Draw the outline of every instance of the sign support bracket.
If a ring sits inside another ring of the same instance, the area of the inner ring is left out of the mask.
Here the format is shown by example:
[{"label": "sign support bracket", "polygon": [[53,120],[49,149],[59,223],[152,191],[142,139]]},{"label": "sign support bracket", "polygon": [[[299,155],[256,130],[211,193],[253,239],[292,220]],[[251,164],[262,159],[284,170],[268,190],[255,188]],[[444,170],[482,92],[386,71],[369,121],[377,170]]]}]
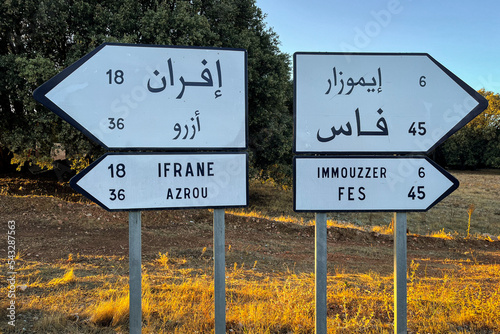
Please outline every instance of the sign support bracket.
[{"label": "sign support bracket", "polygon": [[394,334],[407,333],[407,212],[396,212],[394,215],[394,291]]},{"label": "sign support bracket", "polygon": [[129,211],[129,297],[129,318],[130,334],[140,334],[142,330],[142,284],[141,261],[141,211]]}]

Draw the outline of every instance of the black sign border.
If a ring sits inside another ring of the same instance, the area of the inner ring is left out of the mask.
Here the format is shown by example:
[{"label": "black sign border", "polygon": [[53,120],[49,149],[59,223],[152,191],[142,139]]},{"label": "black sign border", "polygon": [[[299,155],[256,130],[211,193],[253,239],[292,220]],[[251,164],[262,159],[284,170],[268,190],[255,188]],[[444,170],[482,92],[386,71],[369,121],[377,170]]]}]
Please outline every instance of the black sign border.
[{"label": "black sign border", "polygon": [[[106,210],[112,212],[148,211],[159,210],[175,210],[180,209],[184,210],[193,209],[200,209],[207,208],[212,209],[235,208],[241,208],[248,207],[249,199],[249,163],[248,165],[249,156],[248,152],[108,152],[104,154],[78,174],[71,178],[70,185],[73,189],[100,206]],[[175,207],[136,208],[130,209],[110,209],[104,204],[77,184],[79,180],[83,178],[86,175],[103,160],[108,156],[123,155],[172,155],[170,156],[187,155],[191,156],[200,155],[236,155],[238,154],[245,155],[246,181],[246,203],[241,205],[217,206],[197,206]]]},{"label": "black sign border", "polygon": [[[310,155],[303,155],[299,156],[294,156],[293,161],[293,210],[296,212],[326,212],[324,213],[333,212],[424,212],[429,210],[459,187],[459,181],[452,175],[428,157],[427,156],[419,155],[394,156],[386,155],[384,156],[378,155],[365,156],[359,155],[354,156],[346,155],[326,156]],[[298,210],[296,208],[296,182],[297,178],[296,171],[296,159],[315,159],[317,158],[328,159],[363,159],[367,160],[382,159],[425,159],[443,175],[452,182],[452,186],[425,209],[397,210],[386,209],[382,210],[366,209],[362,209],[350,210],[342,208],[337,209],[325,210],[304,209]]]},{"label": "black sign border", "polygon": [[[468,123],[482,112],[488,107],[488,101],[480,94],[468,85],[427,53],[403,53],[349,52],[345,53],[341,52],[295,52],[293,55],[293,118],[294,122],[293,135],[293,154],[314,154],[343,155],[347,154],[360,155],[374,154],[372,155],[397,154],[428,154],[434,150],[457,131]],[[376,151],[356,152],[334,151],[329,150],[325,151],[297,151],[296,147],[297,141],[297,122],[296,118],[297,112],[297,77],[297,55],[325,55],[348,56],[398,56],[402,57],[411,56],[426,56],[433,62],[454,81],[475,100],[478,102],[478,105],[465,116],[462,119],[458,124],[445,134],[432,146],[426,151]]]},{"label": "black sign border", "polygon": [[[33,93],[33,97],[37,101],[81,132],[89,139],[108,150],[127,151],[159,150],[166,151],[227,151],[239,151],[248,149],[248,59],[247,50],[240,48],[224,48],[212,47],[190,46],[178,46],[164,45],[142,44],[116,43],[104,43],[77,61],[60,72],[36,89]],[[208,50],[221,51],[235,51],[244,53],[245,107],[245,142],[244,147],[178,147],[173,146],[161,147],[109,147],[102,142],[83,126],[46,97],[46,94],[90,59],[106,46],[117,46],[138,47],[159,48]]]}]

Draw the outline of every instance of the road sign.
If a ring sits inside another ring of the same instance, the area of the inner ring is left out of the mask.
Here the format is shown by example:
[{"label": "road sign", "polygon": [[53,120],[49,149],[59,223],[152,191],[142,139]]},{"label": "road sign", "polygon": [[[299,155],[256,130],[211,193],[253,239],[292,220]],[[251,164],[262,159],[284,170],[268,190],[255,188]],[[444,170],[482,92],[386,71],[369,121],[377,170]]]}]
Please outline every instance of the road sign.
[{"label": "road sign", "polygon": [[34,93],[34,98],[105,148],[124,149],[158,148],[181,149],[243,149],[247,147],[246,123],[247,105],[247,82],[246,51],[242,49],[183,47],[117,44],[105,43],[39,87]]},{"label": "road sign", "polygon": [[295,131],[294,146],[295,152],[306,153],[368,153],[373,154],[396,153],[429,153],[450,136],[484,110],[488,104],[487,100],[448,70],[429,55],[424,53],[410,54],[377,53],[294,53],[294,67]]},{"label": "road sign", "polygon": [[152,209],[240,207],[248,205],[248,182],[247,153],[218,153],[202,154],[184,153],[176,154],[154,153],[137,153],[133,154],[109,153],[104,155],[83,171],[71,179],[70,183],[73,188],[104,208],[111,211],[120,210],[139,210]]},{"label": "road sign", "polygon": [[399,157],[393,156],[387,157],[346,156],[342,157],[294,157],[294,211],[322,212],[333,211],[425,211],[429,209],[457,188],[460,183],[455,178],[429,159],[425,157]]}]

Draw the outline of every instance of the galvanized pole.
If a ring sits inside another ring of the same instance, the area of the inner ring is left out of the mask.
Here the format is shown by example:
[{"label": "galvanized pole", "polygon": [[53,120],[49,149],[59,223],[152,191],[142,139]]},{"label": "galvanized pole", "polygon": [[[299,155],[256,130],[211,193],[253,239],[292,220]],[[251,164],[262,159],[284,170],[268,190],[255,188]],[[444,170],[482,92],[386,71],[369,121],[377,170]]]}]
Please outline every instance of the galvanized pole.
[{"label": "galvanized pole", "polygon": [[225,298],[225,213],[224,209],[214,209],[214,285],[214,296],[215,318],[215,334],[222,334],[226,333],[226,328],[225,323],[226,319],[225,312],[226,305]]},{"label": "galvanized pole", "polygon": [[327,223],[326,225],[327,219],[326,213],[316,213],[315,221],[315,334],[327,334]]},{"label": "galvanized pole", "polygon": [[397,334],[407,334],[407,215],[403,212],[398,212],[394,214],[394,305],[394,332]]},{"label": "galvanized pole", "polygon": [[141,259],[141,211],[130,211],[129,214],[129,297],[129,316],[130,334],[140,334],[142,326],[142,302]]}]

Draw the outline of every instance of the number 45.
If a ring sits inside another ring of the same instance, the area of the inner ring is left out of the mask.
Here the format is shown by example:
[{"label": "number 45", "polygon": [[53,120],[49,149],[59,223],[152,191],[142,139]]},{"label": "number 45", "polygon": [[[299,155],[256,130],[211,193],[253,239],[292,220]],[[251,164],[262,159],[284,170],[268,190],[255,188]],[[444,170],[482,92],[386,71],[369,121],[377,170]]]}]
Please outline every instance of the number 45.
[{"label": "number 45", "polygon": [[417,186],[416,193],[415,190],[415,186],[412,186],[407,196],[413,200],[415,200],[415,198],[417,198],[421,200],[425,198],[424,186]]},{"label": "number 45", "polygon": [[[412,133],[414,137],[417,134],[421,136],[425,135],[426,133],[425,122],[418,122],[417,126],[416,123],[417,122],[413,122],[410,127],[408,131],[408,133]],[[418,130],[417,128],[418,126]]]}]

